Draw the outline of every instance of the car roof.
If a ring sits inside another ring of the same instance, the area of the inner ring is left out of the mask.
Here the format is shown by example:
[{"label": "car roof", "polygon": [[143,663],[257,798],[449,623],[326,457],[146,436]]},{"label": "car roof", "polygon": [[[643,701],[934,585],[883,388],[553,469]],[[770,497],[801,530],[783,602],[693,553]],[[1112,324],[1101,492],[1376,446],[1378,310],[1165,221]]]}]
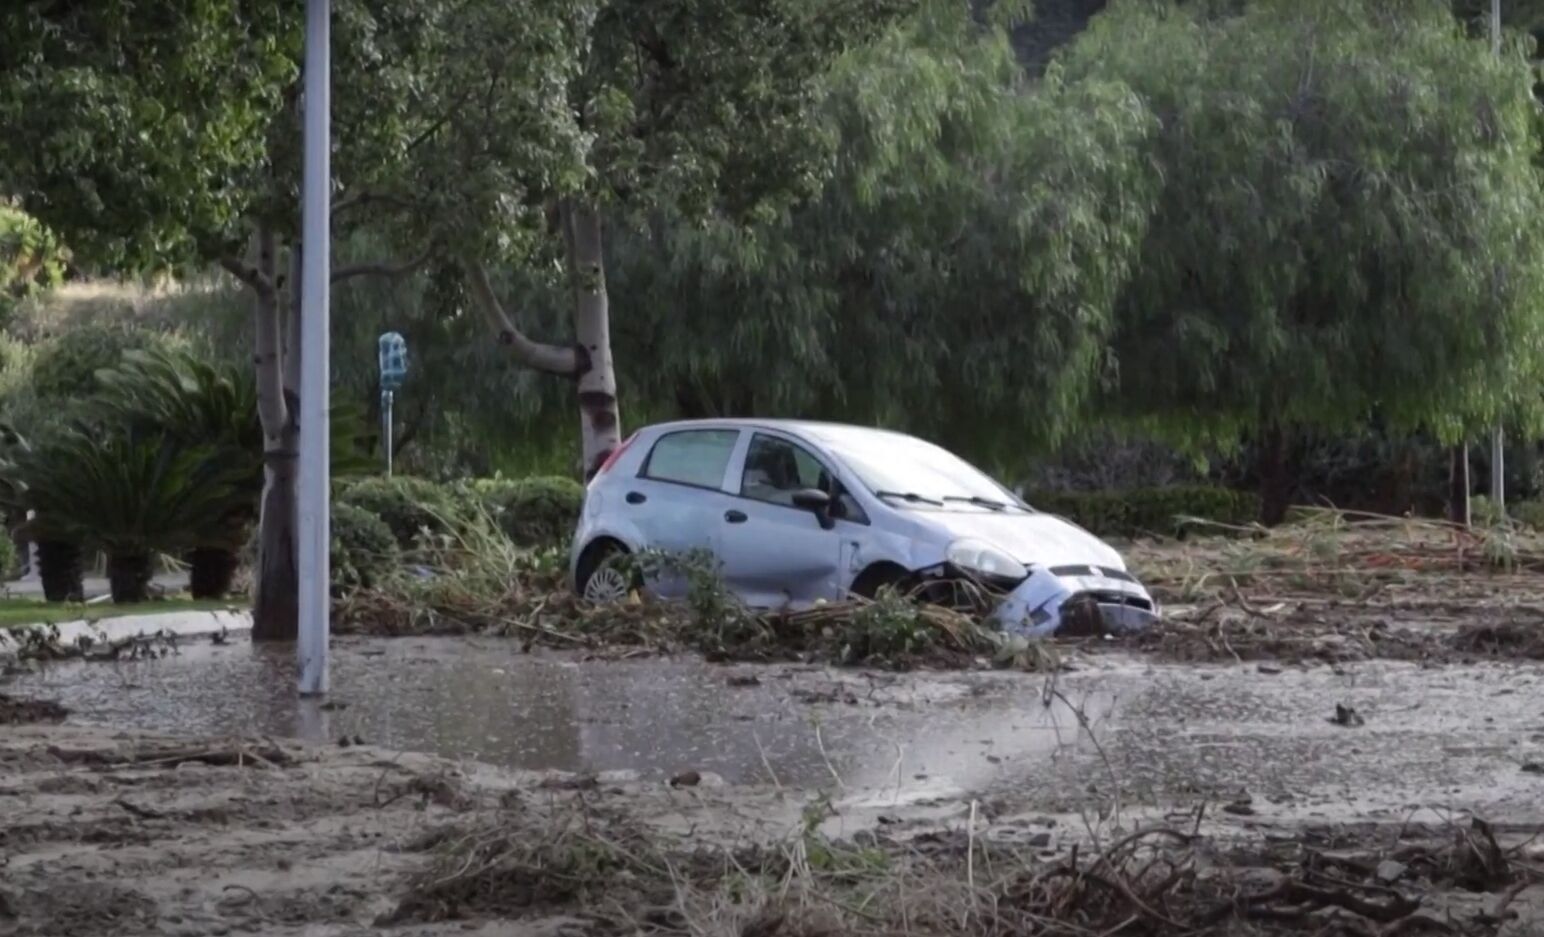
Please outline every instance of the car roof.
[{"label": "car roof", "polygon": [[765,429],[812,437],[823,440],[846,434],[867,434],[886,435],[909,439],[917,439],[904,433],[882,428],[821,421],[785,419],[741,418],[707,418],[675,421],[655,424],[644,427],[644,431],[654,434],[691,429],[727,428],[740,429]]}]

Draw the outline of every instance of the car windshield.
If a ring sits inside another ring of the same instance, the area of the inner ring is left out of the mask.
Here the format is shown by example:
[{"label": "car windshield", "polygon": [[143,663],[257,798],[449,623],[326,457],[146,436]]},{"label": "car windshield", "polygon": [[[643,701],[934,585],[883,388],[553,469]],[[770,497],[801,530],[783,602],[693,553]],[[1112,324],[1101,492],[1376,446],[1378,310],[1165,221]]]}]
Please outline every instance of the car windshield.
[{"label": "car windshield", "polygon": [[819,433],[820,440],[874,494],[930,506],[975,504],[984,508],[1019,507],[1018,502],[989,477],[957,456],[937,446],[909,436],[881,431],[855,430],[834,430]]}]

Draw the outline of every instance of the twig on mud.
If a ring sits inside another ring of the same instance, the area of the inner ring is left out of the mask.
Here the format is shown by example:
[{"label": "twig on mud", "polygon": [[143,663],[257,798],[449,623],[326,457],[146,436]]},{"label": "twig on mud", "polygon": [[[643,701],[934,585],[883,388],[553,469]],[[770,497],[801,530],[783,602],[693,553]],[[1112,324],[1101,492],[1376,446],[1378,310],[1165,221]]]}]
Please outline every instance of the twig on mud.
[{"label": "twig on mud", "polygon": [[1112,761],[1094,731],[1086,712],[1082,706],[1075,705],[1058,689],[1050,689],[1050,693],[1053,699],[1058,699],[1072,711],[1080,727],[1094,746],[1111,779],[1112,791],[1113,817],[1118,825],[1121,812],[1121,781]]},{"label": "twig on mud", "polygon": [[776,790],[782,791],[783,787],[780,782],[776,773],[772,766],[765,749],[759,738],[759,734],[753,729],[751,733],[763,766],[766,771],[771,782]]},{"label": "twig on mud", "polygon": [[815,720],[813,724],[814,734],[818,749],[825,765],[840,790],[846,792],[846,786],[831,760],[824,744],[819,722]]}]

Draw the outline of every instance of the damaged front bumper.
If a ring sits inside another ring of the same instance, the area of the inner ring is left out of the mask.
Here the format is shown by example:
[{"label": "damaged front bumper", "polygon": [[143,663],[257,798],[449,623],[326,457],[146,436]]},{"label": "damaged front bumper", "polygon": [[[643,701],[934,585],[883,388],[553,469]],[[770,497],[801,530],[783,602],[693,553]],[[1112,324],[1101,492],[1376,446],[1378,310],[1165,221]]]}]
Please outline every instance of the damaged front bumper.
[{"label": "damaged front bumper", "polygon": [[1029,576],[1004,596],[989,618],[1006,632],[1027,637],[1041,637],[1053,635],[1081,636],[1103,634],[1129,634],[1147,630],[1159,622],[1159,609],[1147,590],[1128,573],[1114,568],[1083,565],[1033,568]]}]

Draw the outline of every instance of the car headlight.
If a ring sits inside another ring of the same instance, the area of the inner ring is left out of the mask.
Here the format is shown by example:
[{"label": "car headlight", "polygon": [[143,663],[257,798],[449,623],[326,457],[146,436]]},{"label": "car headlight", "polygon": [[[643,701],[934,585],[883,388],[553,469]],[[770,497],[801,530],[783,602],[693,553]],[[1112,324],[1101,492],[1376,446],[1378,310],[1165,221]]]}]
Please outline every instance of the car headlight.
[{"label": "car headlight", "polygon": [[987,543],[977,540],[966,539],[953,542],[948,549],[946,558],[949,563],[966,571],[988,577],[1019,580],[1029,575],[1026,567],[1001,550]]}]

